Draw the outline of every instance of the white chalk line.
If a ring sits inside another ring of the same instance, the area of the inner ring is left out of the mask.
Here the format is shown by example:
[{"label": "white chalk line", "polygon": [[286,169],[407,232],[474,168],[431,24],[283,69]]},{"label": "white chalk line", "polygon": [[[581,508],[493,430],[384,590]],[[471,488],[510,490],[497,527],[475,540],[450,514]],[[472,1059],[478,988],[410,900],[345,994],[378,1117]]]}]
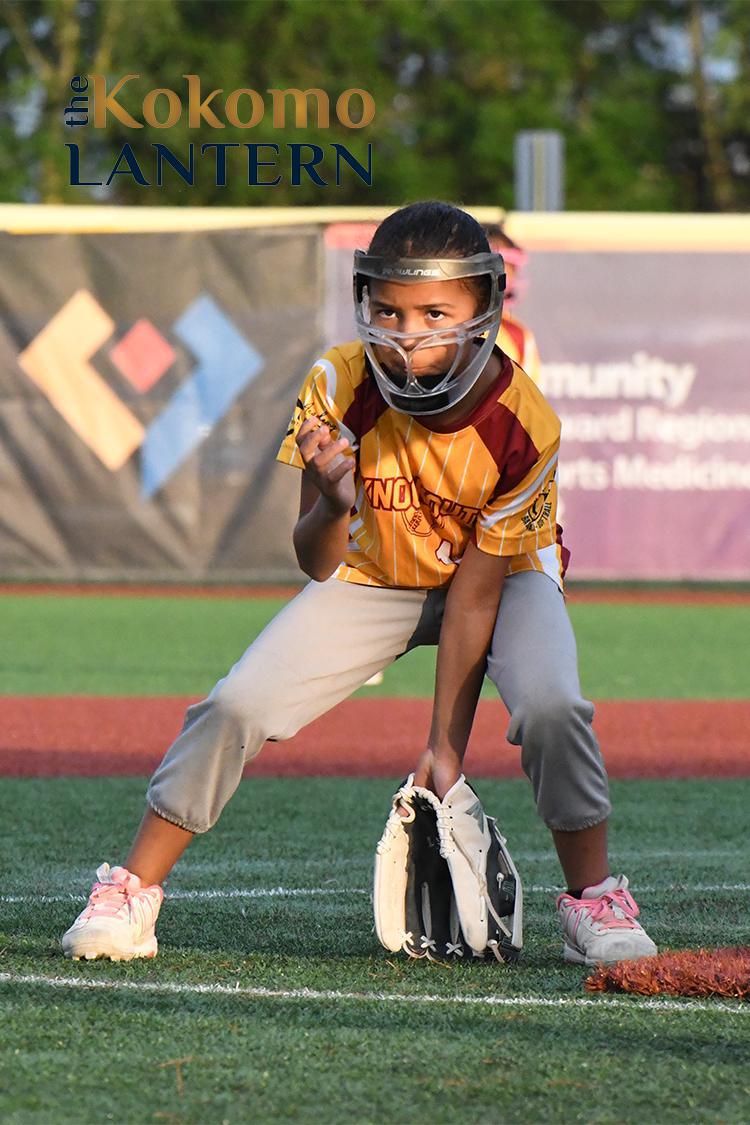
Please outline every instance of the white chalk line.
[{"label": "white chalk line", "polygon": [[[716,857],[731,857],[736,859],[738,854],[737,848],[707,848],[696,850],[652,850],[648,848],[624,848],[620,850],[616,848],[610,848],[610,859],[617,862],[629,863],[641,860],[652,861],[656,859],[699,860],[709,861]],[[549,851],[521,852],[512,852],[515,861],[528,862],[555,862],[554,853]]]},{"label": "white chalk line", "polygon": [[118,992],[147,992],[166,995],[207,995],[241,997],[249,999],[275,999],[297,1001],[387,1003],[415,1005],[443,1004],[495,1008],[618,1008],[622,1010],[650,1010],[676,1012],[687,1011],[703,1011],[745,1015],[750,1014],[750,1006],[741,1002],[655,999],[630,996],[621,998],[603,997],[599,998],[577,997],[549,998],[523,995],[511,997],[483,996],[349,992],[337,990],[320,990],[305,988],[287,990],[233,985],[91,979],[10,973],[0,973],[0,984],[37,986],[63,989],[104,990]]},{"label": "white chalk line", "polygon": [[[320,887],[290,888],[278,886],[270,888],[246,888],[175,890],[166,892],[166,901],[246,900],[260,900],[272,898],[347,896],[368,896],[372,893],[370,888],[330,888]],[[671,884],[639,886],[634,888],[638,896],[649,894],[662,894],[677,890],[701,893],[744,893],[750,891],[750,883],[690,884]],[[61,902],[76,903],[86,901],[88,896],[82,893],[71,892],[52,895],[0,895],[0,904],[49,904]],[[543,894],[558,895],[563,889],[560,885],[524,885],[524,894]]]},{"label": "white chalk line", "polygon": [[[630,863],[642,859],[651,861],[655,859],[710,860],[714,858],[737,857],[737,848],[720,848],[653,850],[649,848],[620,848],[610,848],[610,858],[616,862]],[[327,869],[339,867],[366,866],[372,862],[372,853],[366,852],[340,858],[328,857],[317,859],[308,855],[304,861],[307,867],[323,866]],[[554,851],[551,847],[546,850],[527,851],[512,849],[513,858],[517,862],[556,863]],[[245,860],[236,856],[230,863],[234,869],[244,871],[278,869],[279,859],[262,860],[258,859]],[[226,865],[218,863],[191,861],[190,866],[191,870],[208,874],[222,871]],[[83,873],[88,876],[90,868]]]},{"label": "white chalk line", "polygon": [[[248,881],[264,881],[279,873],[280,864],[278,860],[244,860],[236,857],[229,863],[191,862],[185,869],[208,880],[225,878],[229,872],[232,878],[247,877]],[[737,862],[740,853],[736,849],[653,851],[648,849],[610,852],[614,868],[637,866],[639,860],[647,860],[650,868],[653,861],[675,859],[709,864],[717,858],[730,857]],[[343,859],[329,858],[314,859],[308,856],[296,866],[296,871],[313,879],[317,877],[316,869],[321,867],[326,874],[342,868],[350,873],[355,869],[366,870],[372,866],[372,854],[347,856]],[[48,877],[59,884],[87,885],[92,878],[93,868],[65,868],[47,870]],[[552,852],[514,852],[513,857],[517,863],[536,863],[550,866],[550,877],[557,866]],[[536,872],[538,878],[544,878],[547,872]],[[551,887],[550,891],[560,891],[562,887]],[[747,857],[750,863],[750,848]]]},{"label": "white chalk line", "polygon": [[[165,896],[165,901],[186,900],[198,900],[266,899],[270,898],[369,895],[371,890],[359,888],[296,888],[274,887],[272,888],[241,888],[168,891]],[[80,902],[87,900],[88,895],[79,893],[69,893],[54,895],[18,895],[0,896],[0,903],[16,904],[33,903]]]}]

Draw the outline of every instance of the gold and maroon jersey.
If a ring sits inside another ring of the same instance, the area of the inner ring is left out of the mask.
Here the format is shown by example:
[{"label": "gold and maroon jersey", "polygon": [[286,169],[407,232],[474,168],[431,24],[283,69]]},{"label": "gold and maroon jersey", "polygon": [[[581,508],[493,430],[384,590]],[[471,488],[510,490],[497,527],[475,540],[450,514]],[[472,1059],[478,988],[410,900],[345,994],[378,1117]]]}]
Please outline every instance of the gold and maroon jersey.
[{"label": "gold and maroon jersey", "polygon": [[560,434],[559,419],[533,382],[516,363],[501,353],[502,371],[489,391],[457,432],[440,430],[428,417],[421,420],[392,410],[384,401],[368,368],[361,342],[334,347],[315,363],[304,383],[277,459],[284,463],[304,467],[294,438],[305,417],[316,416],[330,428],[333,437],[346,436],[356,456],[356,501],[351,513],[349,549],[337,575],[342,580],[361,584],[400,587],[438,587],[449,582],[470,539],[481,551],[510,558],[509,571],[543,570],[561,586],[567,558],[556,523],[557,491],[556,469]]},{"label": "gold and maroon jersey", "polygon": [[509,313],[506,308],[503,313],[500,330],[496,341],[501,350],[517,363],[536,384],[539,380],[540,368],[540,359],[535,337],[532,331]]}]

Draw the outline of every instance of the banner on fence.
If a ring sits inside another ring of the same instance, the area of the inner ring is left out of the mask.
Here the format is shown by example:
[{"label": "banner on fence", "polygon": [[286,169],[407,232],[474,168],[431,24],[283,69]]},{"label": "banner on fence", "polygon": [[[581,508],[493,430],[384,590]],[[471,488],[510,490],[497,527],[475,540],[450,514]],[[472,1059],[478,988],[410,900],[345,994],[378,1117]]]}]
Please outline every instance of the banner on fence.
[{"label": "banner on fence", "polygon": [[303,377],[320,350],[323,285],[317,228],[294,228],[203,232],[0,235],[0,471],[4,508],[0,528],[0,568],[7,576],[228,578],[296,573],[290,537],[299,491],[298,474],[276,470],[274,459]]},{"label": "banner on fence", "polygon": [[532,257],[524,316],[536,329],[542,356],[541,387],[562,418],[560,481],[563,520],[573,553],[572,574],[579,578],[746,580],[750,577],[750,321],[747,282],[750,271],[750,253],[541,253]]},{"label": "banner on fence", "polygon": [[[529,250],[515,315],[534,331],[542,358],[541,387],[563,419],[560,467],[561,517],[571,554],[571,579],[749,580],[750,572],[750,219],[738,216],[582,216],[578,215],[511,216],[507,230]],[[354,333],[350,294],[352,249],[368,244],[376,224],[331,225],[325,234],[328,284],[327,337],[351,337]]]},{"label": "banner on fence", "polygon": [[[145,231],[143,208],[117,210],[127,232],[0,234],[0,485],[4,502],[0,533],[0,573],[8,576],[263,579],[299,576],[290,542],[299,493],[297,475],[275,464],[274,456],[304,374],[324,346],[352,338],[351,250],[367,244],[376,224],[361,213],[353,223],[332,215],[296,215],[291,226],[256,225],[258,212],[243,211],[237,229]],[[572,579],[747,580],[750,575],[750,326],[747,279],[750,269],[750,219],[740,216],[560,216],[510,216],[507,229],[530,251],[517,316],[535,332],[542,358],[541,385],[562,418],[561,513],[572,554]],[[27,208],[27,231],[50,221],[47,208]],[[199,221],[170,209],[168,226]],[[56,222],[79,219],[83,209],[68,209]]]}]

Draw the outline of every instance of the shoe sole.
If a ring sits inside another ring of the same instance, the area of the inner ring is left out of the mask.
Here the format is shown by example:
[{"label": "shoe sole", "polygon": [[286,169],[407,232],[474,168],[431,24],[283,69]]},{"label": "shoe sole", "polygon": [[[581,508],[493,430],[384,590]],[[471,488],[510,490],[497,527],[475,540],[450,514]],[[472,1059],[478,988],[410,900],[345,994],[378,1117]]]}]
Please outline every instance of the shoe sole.
[{"label": "shoe sole", "polygon": [[563,949],[563,957],[566,962],[581,965],[588,965],[597,963],[588,960],[581,952],[564,942]]},{"label": "shoe sole", "polygon": [[89,960],[106,959],[114,962],[127,961],[143,958],[152,958],[157,955],[158,947],[157,939],[153,937],[142,945],[123,950],[115,947],[106,947],[100,942],[84,943],[78,943],[67,949],[63,943],[63,951],[66,958],[78,961],[83,960]]},{"label": "shoe sole", "polygon": [[654,956],[658,950],[655,946],[653,952],[636,953],[630,956],[624,956],[608,960],[601,958],[588,958],[577,949],[564,942],[563,949],[563,957],[566,962],[575,964],[593,967],[599,965],[612,965],[629,960],[638,960],[650,956]]}]

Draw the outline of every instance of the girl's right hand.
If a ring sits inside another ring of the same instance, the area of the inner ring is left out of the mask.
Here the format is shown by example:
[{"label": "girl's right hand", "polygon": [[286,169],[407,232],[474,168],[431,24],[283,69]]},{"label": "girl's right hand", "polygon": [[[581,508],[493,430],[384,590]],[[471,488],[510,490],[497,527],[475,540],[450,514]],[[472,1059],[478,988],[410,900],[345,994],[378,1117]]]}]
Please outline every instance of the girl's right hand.
[{"label": "girl's right hand", "polygon": [[326,499],[335,515],[344,515],[353,507],[356,495],[354,480],[355,461],[348,439],[343,437],[333,441],[329,427],[314,415],[304,421],[296,436],[296,442],[305,465],[304,473]]}]

